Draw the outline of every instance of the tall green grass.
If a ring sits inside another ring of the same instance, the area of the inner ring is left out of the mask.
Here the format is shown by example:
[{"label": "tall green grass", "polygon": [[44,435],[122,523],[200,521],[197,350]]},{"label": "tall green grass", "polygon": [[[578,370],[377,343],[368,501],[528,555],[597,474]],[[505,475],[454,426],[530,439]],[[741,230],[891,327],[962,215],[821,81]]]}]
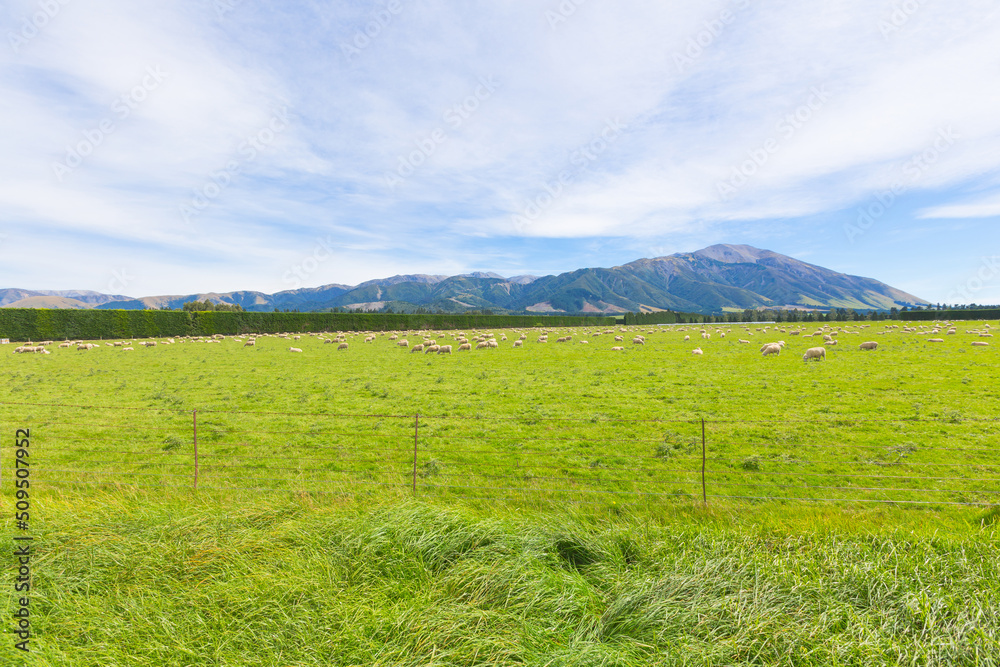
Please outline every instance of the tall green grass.
[{"label": "tall green grass", "polygon": [[[996,665],[1000,660],[1000,545],[993,512],[921,515],[890,509],[806,510],[681,507],[670,512],[533,508],[523,505],[478,506],[402,501],[372,505],[308,496],[265,497],[246,495],[165,497],[127,491],[86,495],[48,493],[36,507],[35,650],[26,665],[842,665],[905,664]],[[5,634],[0,662],[22,664]],[[5,566],[3,587],[10,591],[10,568]]]}]

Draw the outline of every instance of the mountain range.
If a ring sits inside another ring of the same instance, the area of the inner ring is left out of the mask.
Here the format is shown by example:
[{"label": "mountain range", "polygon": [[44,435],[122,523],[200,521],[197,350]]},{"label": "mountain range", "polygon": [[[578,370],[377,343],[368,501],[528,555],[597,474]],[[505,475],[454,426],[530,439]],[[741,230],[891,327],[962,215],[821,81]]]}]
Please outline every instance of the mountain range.
[{"label": "mountain range", "polygon": [[693,252],[639,260],[611,268],[588,268],[542,277],[524,275],[508,278],[492,273],[479,272],[455,276],[433,275],[403,275],[368,281],[355,286],[333,284],[267,294],[254,291],[151,296],[138,298],[87,291],[36,291],[21,289],[0,289],[0,306],[32,308],[179,309],[185,302],[210,300],[217,303],[238,304],[248,311],[348,309],[410,311],[420,308],[432,311],[458,312],[489,309],[498,312],[610,313],[670,310],[707,313],[758,308],[805,309],[851,308],[868,310],[928,304],[925,300],[873,279],[840,273],[773,252],[746,245],[718,244]]}]

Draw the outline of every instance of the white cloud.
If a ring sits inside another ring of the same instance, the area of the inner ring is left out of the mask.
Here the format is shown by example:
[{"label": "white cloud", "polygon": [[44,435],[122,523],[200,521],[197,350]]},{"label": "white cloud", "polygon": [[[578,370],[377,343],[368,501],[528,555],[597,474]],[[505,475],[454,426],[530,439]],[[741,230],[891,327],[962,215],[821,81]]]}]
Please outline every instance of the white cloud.
[{"label": "white cloud", "polygon": [[[971,198],[970,187],[995,173],[1000,146],[1000,31],[994,2],[919,3],[916,11],[900,16],[892,2],[857,0],[821,6],[787,0],[765,4],[744,0],[584,3],[564,17],[557,2],[523,0],[472,7],[446,0],[400,1],[398,12],[378,15],[378,6],[334,1],[274,7],[239,1],[221,17],[211,2],[131,3],[120,0],[72,1],[17,52],[0,48],[0,116],[6,129],[0,141],[0,226],[48,229],[48,269],[68,283],[92,272],[94,258],[73,256],[76,239],[85,238],[109,257],[138,256],[150,267],[148,285],[174,283],[171,264],[182,265],[191,282],[248,280],[261,289],[282,289],[285,268],[326,233],[344,240],[344,254],[315,277],[325,282],[356,282],[385,272],[491,269],[477,262],[517,255],[514,244],[611,236],[634,240],[639,249],[656,237],[741,241],[749,222],[831,217],[899,181],[920,198],[921,217],[991,217],[1000,207],[992,189]],[[77,168],[59,178],[54,166],[104,122],[113,123]],[[930,150],[943,127],[961,137],[924,169],[907,171],[908,161]],[[16,32],[38,3],[18,0],[0,20],[0,34]],[[185,226],[181,211],[199,192],[208,201]],[[751,172],[724,198],[719,185],[732,182],[734,171]],[[572,175],[549,203],[544,196],[567,170]],[[524,226],[512,222],[534,203],[539,209]],[[626,129],[599,145],[609,121]],[[280,132],[272,131],[275,114],[288,114]],[[248,139],[274,134],[251,152]],[[123,95],[134,104],[125,117],[119,111]],[[386,187],[386,173],[401,176],[394,188]],[[401,156],[413,173],[397,174]],[[152,87],[149,70],[166,73]],[[451,259],[456,246],[468,259]]]}]

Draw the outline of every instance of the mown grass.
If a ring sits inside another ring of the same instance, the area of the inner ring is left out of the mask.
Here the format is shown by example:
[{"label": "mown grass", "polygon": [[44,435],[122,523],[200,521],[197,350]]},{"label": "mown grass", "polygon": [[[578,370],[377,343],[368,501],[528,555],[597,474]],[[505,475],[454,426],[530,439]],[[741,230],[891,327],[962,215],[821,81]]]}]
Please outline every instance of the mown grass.
[{"label": "mown grass", "polygon": [[[920,515],[890,509],[799,510],[679,507],[672,510],[599,511],[511,506],[457,506],[428,501],[396,501],[374,506],[313,496],[155,497],[135,490],[87,495],[50,493],[36,502],[38,559],[35,563],[33,665],[851,665],[898,664],[996,665],[1000,660],[1000,548],[994,515],[981,511]],[[22,664],[7,634],[0,655],[3,664]],[[10,590],[10,568],[4,568],[4,588]]]},{"label": "mown grass", "polygon": [[[935,345],[911,333],[842,335],[824,363],[802,363],[801,352],[819,341],[761,332],[740,346],[741,327],[723,339],[682,341],[684,333],[645,328],[648,343],[615,354],[613,336],[574,335],[589,345],[526,342],[524,349],[483,350],[449,356],[410,354],[382,337],[369,345],[354,337],[346,353],[313,339],[181,344],[145,349],[54,350],[52,355],[0,355],[0,417],[8,428],[31,427],[33,440],[34,649],[29,665],[730,665],[998,664],[998,509],[946,506],[947,502],[995,502],[998,494],[996,350],[969,346],[975,335],[961,333]],[[7,438],[0,449],[5,534],[15,534],[8,473],[13,454]],[[710,503],[700,504],[700,423],[708,423]],[[199,409],[200,491],[191,491],[192,409]],[[413,415],[421,414],[416,500],[410,496],[413,466]],[[762,359],[757,351],[763,338],[789,342],[781,357]],[[8,632],[0,649],[0,664],[23,664]],[[849,498],[854,502],[808,505],[787,498]],[[0,567],[12,606],[13,560]],[[787,499],[734,503],[731,495],[768,496]],[[857,342],[879,340],[875,353],[857,351]]]}]

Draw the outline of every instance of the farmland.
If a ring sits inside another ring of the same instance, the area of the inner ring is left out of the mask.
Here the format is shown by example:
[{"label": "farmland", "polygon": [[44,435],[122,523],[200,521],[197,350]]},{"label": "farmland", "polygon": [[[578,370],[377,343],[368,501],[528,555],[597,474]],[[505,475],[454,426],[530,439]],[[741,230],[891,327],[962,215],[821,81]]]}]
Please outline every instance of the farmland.
[{"label": "farmland", "polygon": [[[38,647],[50,664],[867,664],[876,662],[996,664],[998,619],[996,501],[998,494],[996,348],[971,346],[987,327],[961,322],[955,335],[916,328],[844,326],[824,361],[803,363],[802,353],[823,339],[740,327],[677,327],[552,331],[546,344],[530,329],[522,348],[513,348],[514,331],[496,348],[439,355],[402,350],[387,336],[347,335],[347,351],[305,334],[298,341],[262,336],[252,348],[229,337],[218,344],[188,341],[125,352],[115,347],[0,355],[0,410],[7,428],[30,427],[37,443],[35,528],[45,549],[38,567]],[[706,420],[709,504],[701,506],[701,419]],[[201,458],[197,495],[191,490],[195,409]],[[780,337],[788,344],[779,356],[763,358],[757,348]],[[844,498],[853,502],[802,502],[802,498]],[[876,351],[857,350],[866,339],[880,343]],[[744,502],[733,497],[766,497],[779,500]],[[7,471],[13,450],[0,450]]]}]

